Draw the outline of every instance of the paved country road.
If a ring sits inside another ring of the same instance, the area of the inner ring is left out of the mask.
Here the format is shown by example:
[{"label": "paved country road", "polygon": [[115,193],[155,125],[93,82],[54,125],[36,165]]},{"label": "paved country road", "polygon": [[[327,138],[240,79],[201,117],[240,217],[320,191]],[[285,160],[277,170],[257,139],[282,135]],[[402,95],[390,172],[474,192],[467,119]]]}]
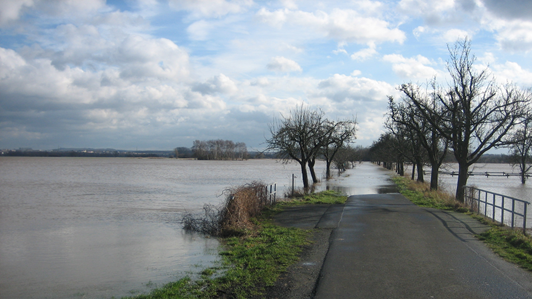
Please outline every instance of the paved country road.
[{"label": "paved country road", "polygon": [[314,298],[499,298],[531,298],[531,273],[509,263],[500,258],[472,235],[476,225],[461,218],[461,214],[417,207],[399,193],[350,196],[342,212],[337,228],[332,231],[329,248],[319,275]]}]

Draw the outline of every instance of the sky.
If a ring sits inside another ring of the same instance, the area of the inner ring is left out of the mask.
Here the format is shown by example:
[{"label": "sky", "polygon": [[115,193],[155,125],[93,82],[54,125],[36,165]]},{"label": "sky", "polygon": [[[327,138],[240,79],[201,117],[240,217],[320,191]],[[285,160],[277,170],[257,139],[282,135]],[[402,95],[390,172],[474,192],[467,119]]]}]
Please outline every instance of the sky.
[{"label": "sky", "polygon": [[401,97],[396,86],[408,82],[424,84],[435,77],[444,84],[448,81],[446,63],[449,59],[448,47],[460,39],[469,38],[478,68],[488,67],[495,81],[532,88],[532,0],[458,0],[344,1],[282,0],[278,1],[230,0],[146,0],[116,1],[94,0],[2,0],[0,4],[0,149],[28,148],[48,150],[58,148],[96,148],[170,150],[176,147],[191,147],[194,140],[224,139],[247,143],[248,150],[265,149],[265,139],[270,137],[269,124],[302,105],[322,112],[331,120],[356,119],[358,124],[356,145],[368,147],[384,132],[383,124],[387,107],[387,96]]}]

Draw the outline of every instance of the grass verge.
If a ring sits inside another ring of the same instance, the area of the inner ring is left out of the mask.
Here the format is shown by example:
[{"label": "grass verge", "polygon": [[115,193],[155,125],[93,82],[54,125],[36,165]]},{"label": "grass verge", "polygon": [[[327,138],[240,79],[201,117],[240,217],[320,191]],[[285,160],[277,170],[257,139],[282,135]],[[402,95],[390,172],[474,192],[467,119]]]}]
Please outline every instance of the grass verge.
[{"label": "grass verge", "polygon": [[326,190],[318,193],[307,194],[301,197],[297,197],[291,198],[287,201],[282,201],[278,203],[278,206],[282,207],[286,206],[290,206],[310,204],[343,204],[347,201],[347,197],[342,195],[335,191],[330,190]]},{"label": "grass verge", "polygon": [[518,265],[521,267],[530,271],[532,270],[532,237],[529,235],[524,235],[521,231],[511,229],[484,217],[474,214],[462,205],[454,200],[453,196],[440,191],[429,190],[428,184],[415,182],[406,177],[396,176],[393,179],[401,193],[415,204],[420,206],[446,210],[453,210],[468,214],[483,223],[492,227],[487,231],[475,237],[481,240],[496,253],[508,261]]},{"label": "grass verge", "polygon": [[146,299],[179,298],[261,298],[265,292],[267,286],[272,286],[280,275],[292,264],[298,261],[303,246],[309,243],[308,239],[311,232],[294,228],[286,228],[274,225],[271,221],[272,216],[287,206],[306,204],[345,203],[346,197],[332,191],[327,191],[308,195],[304,197],[281,202],[272,207],[264,209],[261,214],[251,219],[252,226],[242,231],[239,235],[220,239],[225,250],[220,252],[221,260],[221,266],[208,268],[201,271],[201,278],[196,280],[186,277],[153,290],[150,294],[134,296],[129,298]]}]

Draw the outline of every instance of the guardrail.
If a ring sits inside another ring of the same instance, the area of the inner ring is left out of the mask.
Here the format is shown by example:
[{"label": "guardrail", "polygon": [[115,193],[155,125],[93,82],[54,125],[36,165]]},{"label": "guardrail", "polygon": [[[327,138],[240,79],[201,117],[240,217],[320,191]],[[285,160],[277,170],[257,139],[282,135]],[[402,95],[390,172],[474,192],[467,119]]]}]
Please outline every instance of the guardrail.
[{"label": "guardrail", "polygon": [[[522,174],[520,173],[511,173],[499,171],[487,172],[476,172],[470,171],[469,173],[468,171],[468,176],[476,176],[497,177],[515,177],[522,176]],[[437,173],[441,174],[454,176],[458,176],[460,172],[456,171],[440,171]],[[530,172],[525,174],[525,177],[529,178],[533,175]],[[424,170],[424,174],[431,174],[431,170]]]},{"label": "guardrail", "polygon": [[483,215],[503,224],[514,228],[516,220],[522,219],[522,226],[524,234],[527,232],[527,213],[529,202],[504,195],[484,190],[469,186],[465,186],[465,202],[471,209],[479,214]]}]

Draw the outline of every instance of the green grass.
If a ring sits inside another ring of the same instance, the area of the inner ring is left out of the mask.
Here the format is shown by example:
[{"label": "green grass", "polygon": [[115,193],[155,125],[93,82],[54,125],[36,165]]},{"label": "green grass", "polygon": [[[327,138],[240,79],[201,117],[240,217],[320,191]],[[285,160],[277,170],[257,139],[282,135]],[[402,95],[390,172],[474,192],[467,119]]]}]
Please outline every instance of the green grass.
[{"label": "green grass", "polygon": [[298,197],[292,198],[288,201],[279,203],[280,207],[287,206],[301,205],[308,204],[343,204],[347,201],[347,197],[342,195],[335,191],[329,190],[316,193],[307,194],[302,197]]},{"label": "green grass", "polygon": [[150,294],[131,297],[140,299],[171,298],[213,298],[223,296],[231,298],[249,298],[253,296],[261,296],[266,291],[265,287],[274,285],[279,275],[286,270],[288,266],[296,262],[299,258],[303,245],[307,244],[309,232],[292,228],[285,228],[273,225],[264,216],[254,220],[256,228],[247,232],[246,236],[238,237],[233,237],[222,239],[225,250],[221,252],[222,262],[220,267],[207,268],[201,271],[201,278],[194,281],[187,277],[154,290]]},{"label": "green grass", "polygon": [[530,271],[532,270],[532,239],[530,235],[524,235],[521,231],[512,229],[505,227],[486,218],[472,213],[462,205],[456,202],[452,196],[439,191],[430,191],[428,185],[414,182],[408,178],[398,176],[393,178],[401,194],[417,205],[425,207],[448,210],[454,210],[458,212],[462,212],[470,215],[484,224],[492,226],[488,231],[475,236],[481,240],[496,253],[508,261],[518,265],[521,267]]},{"label": "green grass", "polygon": [[428,184],[416,182],[406,177],[397,176],[392,178],[392,179],[398,187],[399,192],[402,194],[415,204],[419,206],[447,210],[453,210],[457,208],[457,204],[452,196],[446,193],[441,191],[429,190]]},{"label": "green grass", "polygon": [[488,247],[503,258],[520,266],[521,267],[530,271],[532,270],[532,241],[531,236],[526,236],[520,231],[502,227],[495,223],[491,223],[491,228],[487,231],[477,236],[478,238],[486,243]]}]

